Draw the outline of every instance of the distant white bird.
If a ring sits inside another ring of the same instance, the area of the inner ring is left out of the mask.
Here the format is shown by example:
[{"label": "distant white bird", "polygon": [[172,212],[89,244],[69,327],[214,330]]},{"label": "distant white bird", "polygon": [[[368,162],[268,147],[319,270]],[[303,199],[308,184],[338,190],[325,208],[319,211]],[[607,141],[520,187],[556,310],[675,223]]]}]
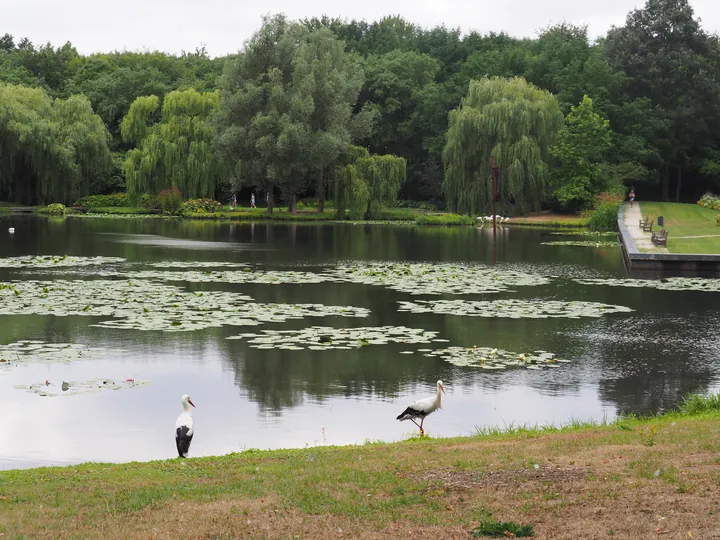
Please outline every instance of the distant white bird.
[{"label": "distant white bird", "polygon": [[[421,436],[424,435],[423,424],[424,418],[436,410],[442,408],[441,401],[441,392],[445,393],[442,381],[438,380],[437,383],[436,395],[416,401],[406,408],[396,419],[402,421],[409,419],[419,427]],[[416,423],[416,419],[420,419],[420,424]]]},{"label": "distant white bird", "polygon": [[10,227],[8,230],[8,231],[10,234],[14,234],[15,233],[15,229],[14,227]]},{"label": "distant white bird", "polygon": [[181,399],[184,411],[178,417],[176,423],[176,435],[175,439],[178,453],[180,458],[187,458],[194,432],[194,420],[190,406],[195,407],[189,396],[186,393]]}]

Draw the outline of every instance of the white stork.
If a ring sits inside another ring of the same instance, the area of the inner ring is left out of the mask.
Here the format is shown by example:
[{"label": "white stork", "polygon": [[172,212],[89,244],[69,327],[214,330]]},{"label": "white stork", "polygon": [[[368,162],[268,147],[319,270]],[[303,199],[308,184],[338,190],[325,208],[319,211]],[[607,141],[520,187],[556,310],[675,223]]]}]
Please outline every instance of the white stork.
[{"label": "white stork", "polygon": [[[396,419],[402,421],[409,419],[419,427],[421,436],[424,435],[423,424],[424,418],[436,410],[442,408],[441,401],[441,392],[445,393],[442,381],[438,380],[436,394],[432,396],[416,401],[406,408]],[[416,419],[420,419],[420,424],[416,423]]]},{"label": "white stork", "polygon": [[178,417],[176,423],[176,435],[175,439],[178,453],[180,458],[187,458],[194,432],[194,420],[190,406],[195,407],[189,396],[186,393],[181,399],[184,411]]}]

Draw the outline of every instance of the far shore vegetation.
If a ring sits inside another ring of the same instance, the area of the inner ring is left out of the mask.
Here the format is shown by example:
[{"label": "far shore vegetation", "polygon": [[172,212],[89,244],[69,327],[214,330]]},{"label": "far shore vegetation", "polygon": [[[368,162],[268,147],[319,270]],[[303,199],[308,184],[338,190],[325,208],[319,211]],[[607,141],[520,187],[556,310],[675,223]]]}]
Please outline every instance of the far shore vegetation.
[{"label": "far shore vegetation", "polygon": [[673,538],[707,538],[717,532],[720,441],[720,395],[697,394],[687,397],[678,409],[653,418],[621,417],[611,421],[576,423],[563,427],[510,426],[480,430],[473,436],[453,438],[412,437],[399,443],[370,442],[360,446],[333,447],[315,446],[289,450],[251,450],[222,456],[122,464],[91,464],[0,472],[0,533],[8,538],[69,536],[121,538],[162,535],[170,537],[299,537],[304,538],[397,536],[402,537],[485,537],[489,532],[504,538],[524,532],[542,538],[649,538],[661,534]]},{"label": "far shore vegetation", "polygon": [[[502,34],[463,33],[445,27],[423,28],[394,15],[371,23],[325,17],[292,20],[281,14],[265,16],[237,54],[211,59],[204,48],[175,55],[152,51],[79,54],[70,42],[56,48],[6,34],[0,37],[0,199],[14,205],[46,207],[54,203],[96,214],[162,214],[215,219],[252,219],[251,200],[268,215],[287,207],[283,220],[381,220],[404,204],[416,207],[403,218],[421,225],[465,225],[494,211],[518,224],[527,217],[550,211],[556,224],[586,225],[595,230],[615,228],[611,215],[633,187],[640,201],[698,201],[705,192],[720,192],[720,49],[717,36],[706,32],[687,1],[648,2],[598,41],[590,40],[586,27],[563,23],[543,29],[536,37],[519,39]],[[500,177],[496,193],[492,193],[491,170],[493,159]],[[673,28],[673,42],[664,39],[664,28]],[[235,195],[240,208],[226,208]],[[525,223],[540,224],[548,219],[531,219]]]}]

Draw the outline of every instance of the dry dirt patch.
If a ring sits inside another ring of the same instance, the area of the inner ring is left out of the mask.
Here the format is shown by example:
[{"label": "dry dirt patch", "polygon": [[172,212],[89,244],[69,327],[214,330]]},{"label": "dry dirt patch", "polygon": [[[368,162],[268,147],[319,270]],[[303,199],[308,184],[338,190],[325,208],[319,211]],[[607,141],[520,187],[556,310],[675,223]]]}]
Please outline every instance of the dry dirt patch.
[{"label": "dry dirt patch", "polygon": [[429,472],[420,477],[424,480],[440,481],[449,487],[471,489],[477,487],[511,487],[524,488],[531,483],[565,483],[585,480],[588,471],[580,468],[541,467],[537,469],[499,470],[486,472],[478,471],[459,471]]}]

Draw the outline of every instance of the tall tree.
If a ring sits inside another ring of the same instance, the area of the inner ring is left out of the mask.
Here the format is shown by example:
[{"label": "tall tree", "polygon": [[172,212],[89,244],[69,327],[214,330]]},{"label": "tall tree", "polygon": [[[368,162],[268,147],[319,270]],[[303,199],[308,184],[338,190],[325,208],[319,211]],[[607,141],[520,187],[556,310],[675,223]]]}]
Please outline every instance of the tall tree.
[{"label": "tall tree", "polygon": [[538,209],[545,195],[548,172],[548,152],[563,121],[557,99],[548,92],[539,89],[520,78],[506,79],[495,77],[472,81],[467,95],[450,115],[447,142],[443,155],[445,174],[443,189],[450,207],[453,211],[476,214],[487,210],[491,200],[490,163],[493,155],[500,169],[500,211],[510,214],[511,208],[521,213],[531,209]]},{"label": "tall tree", "polygon": [[[309,32],[306,28],[288,21],[284,14],[264,18],[262,27],[252,36],[236,59],[228,64],[221,80],[222,100],[215,127],[215,143],[220,155],[232,172],[236,186],[254,186],[268,193],[268,213],[272,213],[274,206],[274,189],[289,180],[284,174],[293,164],[281,163],[280,138],[286,123],[291,119],[284,110],[289,102],[286,90],[292,83],[293,63],[297,49]],[[285,153],[291,149],[285,144]],[[307,105],[307,100],[299,100]]]},{"label": "tall tree", "polygon": [[662,198],[669,199],[670,175],[676,176],[675,199],[679,199],[682,188],[683,171],[690,167],[701,149],[711,138],[718,142],[715,126],[720,122],[720,110],[707,104],[716,103],[720,88],[717,39],[706,34],[693,16],[693,11],[687,0],[647,0],[644,8],[632,11],[627,17],[625,26],[611,29],[606,40],[605,50],[611,65],[627,75],[628,90],[631,98],[647,98],[658,107],[669,128],[658,144],[662,158]]},{"label": "tall tree", "polygon": [[319,212],[323,212],[326,193],[326,176],[329,169],[338,159],[343,149],[353,141],[367,137],[371,132],[375,111],[367,108],[354,117],[353,113],[364,79],[362,69],[356,57],[345,54],[343,43],[327,28],[321,28],[309,34],[306,42],[301,45],[294,60],[293,73],[293,86],[310,95],[313,109],[309,117],[309,153],[305,157],[309,162],[309,170],[317,175],[316,190]]},{"label": "tall tree", "polygon": [[290,22],[283,15],[264,19],[264,24],[228,68],[222,82],[223,100],[217,123],[216,141],[222,155],[234,171],[237,184],[256,186],[271,193],[278,187],[294,212],[296,197],[305,186],[310,175],[315,179],[318,198],[324,200],[326,174],[339,158],[341,151],[353,141],[368,135],[374,113],[366,108],[353,115],[363,78],[356,59],[346,54],[342,43],[326,28],[310,31],[307,26]]},{"label": "tall tree", "polygon": [[84,96],[73,96],[66,100],[53,99],[42,90],[12,85],[0,84],[0,199],[30,204],[52,202],[70,203],[87,193],[91,182],[96,176],[106,174],[111,162],[108,146],[109,135],[100,118],[93,112],[89,101]]},{"label": "tall tree", "polygon": [[371,155],[365,147],[347,146],[342,153],[339,162],[334,169],[335,185],[335,200],[336,212],[338,219],[344,219],[347,208],[352,219],[361,219],[367,216],[377,216],[383,207],[392,205],[396,200],[406,176],[406,159],[391,155]]},{"label": "tall tree", "polygon": [[227,172],[213,151],[212,142],[212,131],[206,120],[218,107],[221,98],[217,92],[201,93],[191,89],[184,91],[173,91],[166,96],[160,109],[160,101],[157,96],[140,97],[134,101],[121,125],[122,136],[126,142],[136,144],[136,148],[128,152],[123,168],[125,175],[128,195],[135,200],[143,193],[157,193],[163,189],[176,187],[187,197],[214,197],[216,190],[227,180]]},{"label": "tall tree", "polygon": [[608,122],[593,110],[593,101],[586,95],[577,107],[572,107],[565,120],[564,125],[559,132],[557,142],[550,150],[551,155],[557,160],[558,166],[551,172],[551,183],[554,190],[553,194],[562,205],[569,209],[590,208],[597,194],[603,189],[606,180],[602,174],[602,164],[606,161],[608,152],[611,146],[611,134]]}]

